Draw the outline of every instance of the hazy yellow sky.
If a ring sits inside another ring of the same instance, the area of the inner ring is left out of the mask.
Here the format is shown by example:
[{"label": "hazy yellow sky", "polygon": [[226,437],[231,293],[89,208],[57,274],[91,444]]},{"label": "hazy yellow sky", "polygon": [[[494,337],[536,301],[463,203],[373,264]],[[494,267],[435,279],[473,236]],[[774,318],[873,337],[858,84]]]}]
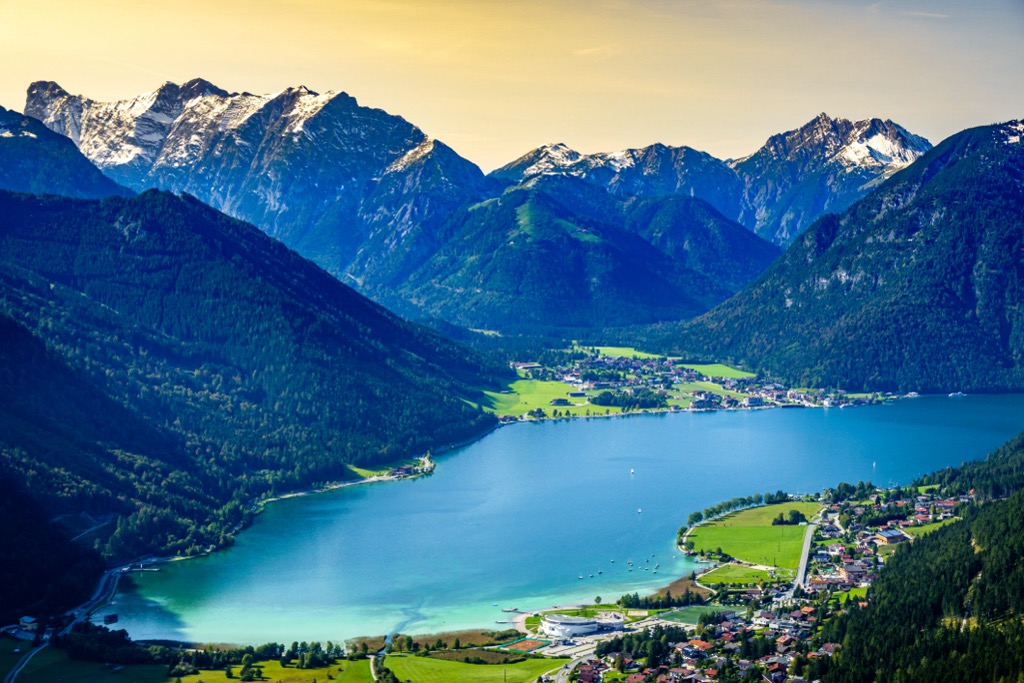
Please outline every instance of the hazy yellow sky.
[{"label": "hazy yellow sky", "polygon": [[835,116],[891,118],[935,142],[965,127],[1024,117],[1024,0],[514,0],[265,0],[83,1],[0,0],[0,105],[21,111],[27,84],[43,78],[98,100],[118,99],[153,90],[164,82],[203,77],[231,91],[276,92],[290,85],[305,85],[317,91],[344,90],[363,103],[400,115],[489,171],[541,144],[561,141],[583,152],[609,151],[659,142],[697,147],[724,158],[752,153],[770,134],[797,127],[823,111]]}]

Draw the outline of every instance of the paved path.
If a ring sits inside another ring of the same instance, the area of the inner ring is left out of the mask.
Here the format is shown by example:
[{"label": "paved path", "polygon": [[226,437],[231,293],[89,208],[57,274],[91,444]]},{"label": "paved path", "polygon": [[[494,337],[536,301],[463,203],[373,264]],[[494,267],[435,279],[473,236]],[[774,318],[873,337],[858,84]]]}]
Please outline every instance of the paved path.
[{"label": "paved path", "polygon": [[594,651],[592,648],[588,654],[584,654],[575,658],[568,664],[558,670],[554,678],[556,683],[568,683],[570,674],[583,662],[593,657]]},{"label": "paved path", "polygon": [[788,597],[792,598],[795,587],[804,585],[810,549],[815,529],[817,528],[817,524],[808,524],[806,531],[800,562],[796,578],[792,586],[788,592]]},{"label": "paved path", "polygon": [[13,683],[16,677],[29,662],[32,657],[47,646],[47,642],[33,649],[24,655],[8,673],[6,677],[3,679],[3,683]]}]

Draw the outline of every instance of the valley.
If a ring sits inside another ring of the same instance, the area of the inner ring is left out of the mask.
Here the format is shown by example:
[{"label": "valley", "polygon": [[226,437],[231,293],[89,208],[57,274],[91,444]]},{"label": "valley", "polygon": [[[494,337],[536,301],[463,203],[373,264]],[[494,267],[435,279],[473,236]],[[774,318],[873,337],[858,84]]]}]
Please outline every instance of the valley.
[{"label": "valley", "polygon": [[999,0],[981,11],[951,2],[833,3],[515,3],[387,2],[136,5],[117,1],[91,5],[5,5],[0,117],[0,670],[3,683],[251,681],[614,683],[914,683],[945,679],[1016,682],[1024,669],[1024,540],[1018,523],[1024,503],[1024,138],[1016,9]]}]

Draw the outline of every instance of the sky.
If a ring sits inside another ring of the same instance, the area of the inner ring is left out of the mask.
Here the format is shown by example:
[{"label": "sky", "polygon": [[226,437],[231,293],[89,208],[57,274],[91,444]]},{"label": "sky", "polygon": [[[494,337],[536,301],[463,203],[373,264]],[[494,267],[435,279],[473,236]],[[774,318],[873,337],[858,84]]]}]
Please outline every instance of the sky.
[{"label": "sky", "polygon": [[311,0],[88,0],[0,0],[0,106],[22,111],[27,85],[36,80],[54,80],[73,93],[104,101],[130,97],[199,76],[233,92],[272,93],[301,84],[319,92],[344,90],[363,104],[401,116],[489,171],[543,144],[561,142],[586,154],[653,144],[688,145],[726,159],[753,153],[770,135],[801,126],[821,112],[850,119],[889,118],[934,142],[965,128],[1024,117],[1024,0]]}]

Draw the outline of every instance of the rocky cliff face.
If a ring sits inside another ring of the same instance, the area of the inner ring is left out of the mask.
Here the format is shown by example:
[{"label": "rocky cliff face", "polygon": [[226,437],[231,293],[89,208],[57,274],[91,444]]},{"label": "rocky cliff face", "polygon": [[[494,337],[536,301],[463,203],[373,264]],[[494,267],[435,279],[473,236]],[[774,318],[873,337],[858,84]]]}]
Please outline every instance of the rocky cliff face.
[{"label": "rocky cliff face", "polygon": [[754,154],[739,160],[727,162],[691,148],[659,145],[617,152],[583,155],[561,144],[542,146],[490,174],[496,179],[515,183],[544,174],[572,175],[601,186],[618,195],[654,197],[683,195],[703,199],[725,216],[739,222],[776,245],[786,245],[824,213],[841,211],[868,193],[874,186],[930,149],[928,141],[887,120],[872,119],[855,122],[822,114],[801,128],[773,136]]},{"label": "rocky cliff face", "polygon": [[880,182],[911,163],[931,148],[930,143],[889,120],[870,119],[854,122],[821,115],[801,128],[773,136],[754,154],[731,164],[744,182],[742,209],[736,219],[766,239],[781,245],[789,244],[822,214],[842,211],[864,196]]},{"label": "rocky cliff face", "polygon": [[[402,118],[362,106],[345,93],[316,93],[302,86],[273,95],[229,93],[199,78],[181,85],[166,83],[154,92],[118,102],[101,102],[69,94],[54,82],[33,82],[28,91],[26,112],[75,141],[81,151],[110,177],[138,191],[153,187],[190,194],[235,217],[252,222],[334,274],[342,277],[362,245],[380,229],[402,233],[402,222],[409,217],[426,218],[432,209],[448,210],[466,195],[473,199],[485,182],[479,169],[452,152],[431,156],[435,169],[450,163],[454,168],[439,170],[438,178],[461,178],[458,189],[451,183],[408,182],[401,173],[421,168],[411,162],[434,144],[420,130]],[[398,220],[393,227],[385,218]]]}]

